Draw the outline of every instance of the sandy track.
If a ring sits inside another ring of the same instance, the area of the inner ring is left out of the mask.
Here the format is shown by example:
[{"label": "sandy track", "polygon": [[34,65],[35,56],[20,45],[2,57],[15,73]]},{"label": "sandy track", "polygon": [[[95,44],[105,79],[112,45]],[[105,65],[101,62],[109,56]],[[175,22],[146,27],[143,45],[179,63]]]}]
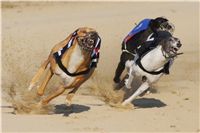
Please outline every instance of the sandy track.
[{"label": "sandy track", "polygon": [[[35,72],[41,63],[48,55],[52,46],[62,40],[78,27],[87,26],[95,28],[99,33],[102,39],[101,55],[97,70],[103,81],[107,79],[111,80],[118,62],[120,53],[120,45],[123,38],[131,29],[135,23],[146,17],[154,18],[158,16],[165,16],[171,20],[176,27],[175,36],[179,37],[183,45],[182,50],[185,54],[177,59],[172,68],[170,75],[162,78],[154,87],[156,92],[133,101],[137,108],[133,110],[127,110],[110,107],[97,97],[87,92],[87,86],[91,81],[85,84],[74,99],[72,108],[68,108],[64,106],[64,96],[60,96],[51,102],[56,105],[57,113],[52,115],[16,115],[10,114],[13,110],[7,102],[3,98],[2,107],[2,124],[3,132],[13,131],[24,132],[30,131],[35,132],[37,131],[44,132],[50,131],[55,132],[63,131],[80,132],[86,131],[99,132],[118,132],[159,131],[174,131],[197,132],[200,128],[198,127],[199,117],[199,38],[198,4],[185,2],[158,3],[148,2],[150,3],[130,2],[113,2],[87,3],[89,2],[77,3],[68,2],[64,3],[59,2],[47,3],[38,2],[32,3],[3,3],[2,13],[2,89],[6,90],[13,85],[17,86],[16,91],[24,90]],[[57,78],[54,78],[48,88],[55,88],[54,82],[57,82]]]}]

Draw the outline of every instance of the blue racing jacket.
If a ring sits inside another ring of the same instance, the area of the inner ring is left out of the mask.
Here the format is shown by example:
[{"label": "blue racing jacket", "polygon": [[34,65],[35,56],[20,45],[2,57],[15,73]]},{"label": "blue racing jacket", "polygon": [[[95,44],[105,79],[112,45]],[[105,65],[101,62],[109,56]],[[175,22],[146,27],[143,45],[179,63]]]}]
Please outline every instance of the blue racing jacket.
[{"label": "blue racing jacket", "polygon": [[136,27],[131,30],[131,32],[129,32],[129,34],[125,37],[124,42],[125,40],[125,43],[132,37],[136,34],[147,29],[149,26],[151,19],[145,19],[141,21]]}]

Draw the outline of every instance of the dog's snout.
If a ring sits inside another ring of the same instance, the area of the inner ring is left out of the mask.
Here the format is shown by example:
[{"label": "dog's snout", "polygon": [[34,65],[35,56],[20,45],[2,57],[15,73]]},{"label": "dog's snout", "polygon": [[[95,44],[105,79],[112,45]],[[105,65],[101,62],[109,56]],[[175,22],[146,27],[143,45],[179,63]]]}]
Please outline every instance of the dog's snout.
[{"label": "dog's snout", "polygon": [[176,45],[179,49],[182,45],[179,39],[174,37],[174,40],[178,43]]}]

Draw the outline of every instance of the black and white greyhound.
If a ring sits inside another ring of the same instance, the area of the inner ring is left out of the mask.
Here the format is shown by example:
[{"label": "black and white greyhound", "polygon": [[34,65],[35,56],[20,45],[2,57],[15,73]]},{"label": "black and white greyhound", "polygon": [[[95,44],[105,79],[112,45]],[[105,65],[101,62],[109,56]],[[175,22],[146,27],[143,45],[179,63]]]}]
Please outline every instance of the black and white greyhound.
[{"label": "black and white greyhound", "polygon": [[183,53],[178,53],[178,51],[182,45],[179,39],[175,37],[174,37],[166,31],[161,31],[163,32],[159,32],[160,36],[157,42],[155,43],[158,43],[156,47],[146,53],[140,57],[136,59],[132,60],[128,60],[126,63],[126,67],[128,70],[128,77],[129,78],[125,79],[125,83],[126,87],[130,89],[134,77],[137,76],[141,77],[142,81],[142,82],[141,86],[137,89],[135,93],[134,93],[128,98],[123,101],[122,105],[125,105],[130,103],[139,95],[149,88],[151,84],[159,80],[159,79],[163,74],[163,69],[165,64],[169,61],[173,62],[175,58],[176,57]]}]

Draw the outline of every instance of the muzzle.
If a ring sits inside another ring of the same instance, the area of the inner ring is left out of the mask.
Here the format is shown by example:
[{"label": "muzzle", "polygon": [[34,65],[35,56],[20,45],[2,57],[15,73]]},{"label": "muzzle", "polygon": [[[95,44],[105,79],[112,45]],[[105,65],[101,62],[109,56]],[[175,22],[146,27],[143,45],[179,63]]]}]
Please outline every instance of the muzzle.
[{"label": "muzzle", "polygon": [[77,37],[78,42],[82,49],[88,51],[92,51],[95,47],[96,44],[99,37],[97,32],[92,31],[92,32],[85,33],[87,34],[85,36],[81,36]]},{"label": "muzzle", "polygon": [[166,40],[168,42],[166,42],[164,47],[162,48],[162,52],[166,59],[167,58],[173,58],[178,56],[179,55],[184,54],[181,52],[180,54],[178,51],[182,45],[179,39],[174,37],[172,37]]},{"label": "muzzle", "polygon": [[169,22],[165,22],[160,25],[160,30],[164,31],[168,31],[169,32],[173,35],[175,28],[175,26],[171,23]]}]

